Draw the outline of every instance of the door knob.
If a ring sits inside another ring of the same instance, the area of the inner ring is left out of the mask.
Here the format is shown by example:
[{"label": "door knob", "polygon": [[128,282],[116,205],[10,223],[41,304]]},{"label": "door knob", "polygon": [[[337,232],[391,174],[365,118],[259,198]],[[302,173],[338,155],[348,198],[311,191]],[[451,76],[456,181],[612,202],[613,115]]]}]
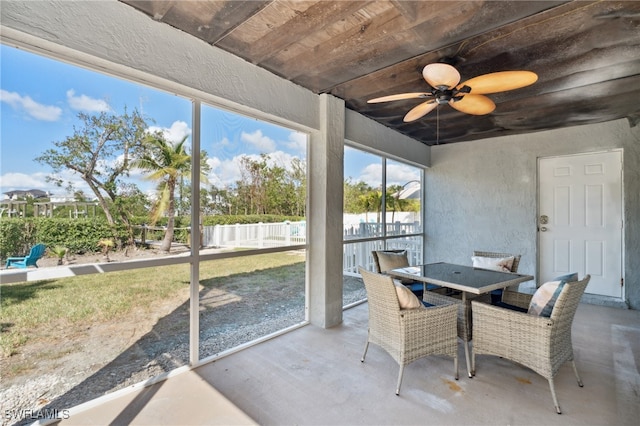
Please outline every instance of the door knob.
[{"label": "door knob", "polygon": [[542,232],[546,232],[547,230],[547,228],[545,227],[541,227],[540,230]]}]

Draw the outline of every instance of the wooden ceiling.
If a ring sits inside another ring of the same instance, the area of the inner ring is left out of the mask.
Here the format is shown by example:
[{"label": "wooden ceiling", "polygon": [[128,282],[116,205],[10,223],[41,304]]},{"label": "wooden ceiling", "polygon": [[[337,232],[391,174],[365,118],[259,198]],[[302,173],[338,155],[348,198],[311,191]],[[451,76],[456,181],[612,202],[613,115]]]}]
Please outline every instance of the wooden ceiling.
[{"label": "wooden ceiling", "polygon": [[[300,1],[294,0],[242,1],[154,1],[120,0],[157,20],[186,32],[316,93],[329,93],[344,100],[347,107],[428,145],[460,142],[628,118],[632,126],[640,122],[640,1]],[[467,115],[444,104],[416,122],[403,123],[405,112],[422,101],[418,99],[368,105],[367,99],[403,92],[418,92],[431,90],[422,76],[422,67],[433,62],[446,62],[456,67],[464,80],[483,74],[509,70],[531,70],[539,76],[537,83],[524,88],[488,95],[498,106],[491,114],[480,116]]]}]

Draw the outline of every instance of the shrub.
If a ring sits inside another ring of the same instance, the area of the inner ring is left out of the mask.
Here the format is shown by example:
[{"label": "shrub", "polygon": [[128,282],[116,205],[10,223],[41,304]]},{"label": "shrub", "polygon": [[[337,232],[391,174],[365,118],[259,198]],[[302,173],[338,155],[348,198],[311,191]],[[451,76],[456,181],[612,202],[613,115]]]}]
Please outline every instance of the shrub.
[{"label": "shrub", "polygon": [[70,253],[100,252],[100,248],[96,243],[103,238],[113,238],[120,244],[126,241],[126,229],[119,227],[115,236],[105,219],[96,218],[88,219],[48,218],[13,218],[11,219],[3,219],[0,223],[0,255],[3,259],[9,256],[26,254],[31,247],[38,243],[43,243],[48,247],[62,246],[67,248]]},{"label": "shrub", "polygon": [[3,219],[0,223],[0,256],[3,260],[10,256],[26,255],[26,253],[29,249],[30,245],[26,234],[25,224],[23,219]]}]

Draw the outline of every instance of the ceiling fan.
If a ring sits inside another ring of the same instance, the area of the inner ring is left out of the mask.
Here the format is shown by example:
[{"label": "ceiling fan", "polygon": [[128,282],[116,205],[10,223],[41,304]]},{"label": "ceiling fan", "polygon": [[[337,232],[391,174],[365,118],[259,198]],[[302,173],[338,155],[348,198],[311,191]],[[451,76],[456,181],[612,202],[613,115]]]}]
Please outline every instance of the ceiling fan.
[{"label": "ceiling fan", "polygon": [[461,112],[474,115],[486,115],[495,109],[495,104],[491,99],[483,95],[504,91],[516,89],[530,85],[537,81],[538,76],[530,71],[505,71],[486,74],[472,78],[460,84],[460,73],[452,66],[445,63],[433,63],[425,66],[422,73],[425,80],[433,89],[428,92],[418,92],[404,93],[380,97],[368,100],[367,103],[376,103],[410,99],[428,99],[410,110],[405,116],[403,122],[415,121],[433,110],[439,105],[448,104],[455,109]]}]

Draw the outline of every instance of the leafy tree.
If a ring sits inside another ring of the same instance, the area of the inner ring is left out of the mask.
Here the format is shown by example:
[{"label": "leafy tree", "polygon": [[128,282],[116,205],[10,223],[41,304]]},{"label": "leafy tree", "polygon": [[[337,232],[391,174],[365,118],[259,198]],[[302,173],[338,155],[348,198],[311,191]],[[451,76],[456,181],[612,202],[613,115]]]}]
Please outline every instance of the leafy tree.
[{"label": "leafy tree", "polygon": [[[240,158],[241,179],[237,181],[235,194],[228,192],[223,195],[232,195],[231,208],[236,213],[244,211],[244,214],[257,214],[261,215],[272,214],[290,216],[303,216],[305,211],[306,191],[306,174],[305,163],[297,158],[293,159],[289,168],[273,164],[269,165],[270,160],[268,154],[261,154],[260,159],[252,159],[246,155]],[[224,193],[218,189],[216,195],[219,197]]]},{"label": "leafy tree", "polygon": [[361,195],[358,198],[359,203],[363,206],[366,213],[366,220],[368,223],[368,212],[375,211],[376,213],[376,222],[381,223],[382,197],[382,192],[379,190],[371,190]]},{"label": "leafy tree", "polygon": [[[191,195],[190,168],[189,169],[189,173],[180,175],[178,189],[178,197],[176,200],[176,216],[186,216],[190,214],[191,204]],[[204,190],[205,185],[208,184],[207,175],[210,171],[211,167],[208,162],[208,154],[206,150],[201,150],[200,157],[200,172],[201,188],[200,192],[201,198],[201,210],[205,210],[206,198],[206,190]],[[189,165],[191,160],[189,159]]]},{"label": "leafy tree", "polygon": [[237,205],[235,193],[230,188],[219,188],[212,185],[208,191],[204,191],[206,195],[201,199],[206,201],[203,205],[203,209],[207,214],[212,215],[218,214],[221,215],[231,215],[233,211],[234,206]]},{"label": "leafy tree", "polygon": [[130,183],[121,185],[119,192],[119,195],[116,201],[118,211],[125,211],[130,218],[138,216],[146,216],[151,208],[151,203],[146,194],[141,191],[135,184]]},{"label": "leafy tree", "polygon": [[289,173],[290,179],[294,189],[294,203],[293,208],[290,214],[297,216],[305,216],[306,208],[306,188],[307,182],[306,163],[297,157],[293,159]]},{"label": "leafy tree", "polygon": [[267,169],[266,154],[261,154],[261,160],[253,160],[244,154],[240,159],[241,179],[237,183],[237,192],[240,206],[244,209],[245,214],[266,214],[266,194],[264,182],[266,175],[265,170]]},{"label": "leafy tree", "polygon": [[126,111],[121,115],[105,112],[96,115],[78,114],[81,125],[74,128],[74,134],[61,141],[52,142],[55,148],[48,149],[35,160],[41,163],[48,165],[53,169],[54,175],[48,177],[48,181],[53,182],[61,187],[66,183],[69,190],[73,190],[73,182],[66,182],[60,177],[55,175],[68,169],[81,178],[89,187],[95,196],[106,217],[114,236],[117,235],[115,217],[119,217],[128,229],[129,235],[129,244],[133,245],[133,233],[126,211],[119,208],[120,204],[116,202],[119,195],[119,189],[123,183],[121,178],[128,177],[131,166],[131,161],[139,155],[142,149],[147,123],[136,109],[130,114]]},{"label": "leafy tree", "polygon": [[368,194],[375,190],[373,188],[362,181],[355,183],[354,184],[350,178],[344,182],[344,212],[354,214],[367,213],[369,210]]},{"label": "leafy tree", "polygon": [[147,136],[146,141],[147,148],[143,156],[134,162],[135,166],[150,173],[146,179],[159,181],[157,188],[158,198],[153,206],[151,221],[153,225],[166,211],[167,219],[167,226],[164,238],[159,250],[169,252],[174,235],[175,213],[175,192],[181,178],[189,174],[190,166],[190,156],[186,151],[185,144],[187,136],[174,145],[164,137],[160,132]]}]

